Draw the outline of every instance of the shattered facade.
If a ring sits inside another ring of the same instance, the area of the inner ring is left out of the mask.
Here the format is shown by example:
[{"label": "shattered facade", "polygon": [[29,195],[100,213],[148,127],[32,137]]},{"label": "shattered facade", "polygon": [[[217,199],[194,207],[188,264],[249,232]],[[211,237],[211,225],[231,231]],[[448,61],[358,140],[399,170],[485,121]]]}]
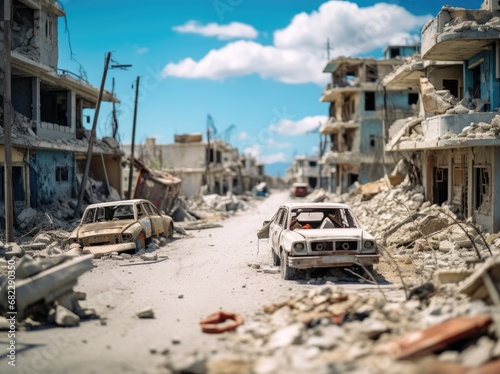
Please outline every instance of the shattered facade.
[{"label": "shattered facade", "polygon": [[[186,197],[192,197],[200,193],[204,187],[204,192],[224,195],[228,193],[238,194],[251,189],[254,185],[249,185],[259,178],[259,166],[254,161],[250,162],[247,155],[241,160],[237,149],[220,139],[212,139],[210,143],[203,141],[201,134],[184,134],[175,136],[175,142],[168,144],[157,144],[155,138],[147,138],[145,144],[137,146],[134,154],[152,168],[168,172],[182,179],[181,190]],[[130,152],[130,146],[124,146],[124,152]]]},{"label": "shattered facade", "polygon": [[422,60],[410,61],[384,81],[385,87],[398,86],[420,87],[420,112],[418,116],[394,123],[390,130],[390,136],[386,149],[391,152],[396,152],[411,161],[425,188],[425,197],[434,204],[449,204],[462,220],[470,217],[487,231],[497,232],[500,228],[500,197],[497,192],[500,181],[500,113],[500,14],[498,3],[485,1],[481,10],[470,10],[445,6],[436,17],[427,23],[422,30]]},{"label": "shattered facade", "polygon": [[[92,86],[82,78],[65,71],[58,69],[58,19],[66,14],[55,0],[13,0],[11,42],[11,70],[12,132],[13,178],[15,207],[26,207],[39,208],[58,200],[63,201],[75,196],[77,176],[82,173],[86,158],[89,133],[83,126],[84,110],[95,108],[98,96],[98,89]],[[115,141],[102,142],[96,141],[90,169],[90,177],[105,181],[109,188],[121,191],[121,153]],[[3,130],[0,139],[0,200],[4,200],[4,167],[4,141]],[[2,57],[0,82],[2,96],[4,83],[4,66]],[[117,102],[116,97],[104,91],[103,100]],[[2,51],[4,50],[2,25],[0,40]],[[0,18],[4,19],[3,5],[0,10]]]},{"label": "shattered facade", "polygon": [[339,57],[328,62],[323,72],[330,73],[332,78],[319,101],[329,103],[329,119],[320,127],[320,133],[328,136],[329,148],[321,163],[335,165],[335,172],[332,176],[332,184],[330,190],[342,193],[347,191],[348,187],[357,181],[361,184],[377,180],[385,174],[385,170],[394,167],[396,160],[390,159],[384,160],[384,145],[388,126],[397,119],[407,117],[415,112],[418,93],[409,91],[406,87],[387,90],[381,89],[380,81],[397,66],[403,63],[402,57],[415,53],[417,47],[407,46],[390,46],[385,51],[385,59]]},{"label": "shattered facade", "polygon": [[286,173],[286,182],[290,185],[296,182],[308,183],[310,189],[322,188],[326,188],[333,183],[335,175],[335,168],[330,168],[329,164],[324,165],[320,164],[320,160],[318,156],[296,156],[292,164]]}]

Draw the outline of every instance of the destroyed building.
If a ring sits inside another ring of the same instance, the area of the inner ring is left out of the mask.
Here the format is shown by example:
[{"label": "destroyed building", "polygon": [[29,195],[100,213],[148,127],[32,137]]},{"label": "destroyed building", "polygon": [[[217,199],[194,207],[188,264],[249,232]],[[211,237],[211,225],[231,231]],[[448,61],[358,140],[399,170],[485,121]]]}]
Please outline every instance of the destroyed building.
[{"label": "destroyed building", "polygon": [[[91,85],[84,79],[67,71],[58,69],[58,19],[65,16],[65,12],[56,0],[14,0],[12,5],[10,54],[11,70],[11,109],[12,131],[11,140],[12,170],[14,205],[16,211],[25,207],[41,208],[57,201],[68,200],[75,196],[77,177],[82,174],[87,156],[89,131],[84,129],[84,110],[95,108],[98,98],[98,89]],[[90,167],[90,177],[106,182],[106,186],[121,192],[121,152],[115,139],[109,139],[105,142],[96,140]],[[0,137],[0,199],[4,201],[4,135],[2,130]],[[0,93],[3,95],[4,89],[5,65],[2,57],[0,73]],[[112,94],[104,91],[103,100],[119,102]],[[0,38],[1,48],[4,52],[4,30],[2,25]],[[4,20],[4,6],[0,10],[0,18]],[[2,120],[3,118],[3,96],[2,97]]]},{"label": "destroyed building", "polygon": [[331,73],[331,79],[322,94],[320,101],[329,104],[329,118],[320,128],[320,133],[326,136],[329,148],[321,161],[324,165],[334,164],[335,173],[330,174],[328,190],[333,192],[344,193],[353,182],[365,183],[377,180],[394,167],[397,160],[390,158],[384,160],[384,141],[388,127],[395,119],[408,117],[417,111],[418,92],[414,92],[405,88],[381,89],[380,81],[397,66],[404,64],[402,58],[416,53],[416,46],[390,46],[384,50],[385,55],[384,59],[339,57],[329,61],[322,72]]},{"label": "destroyed building", "polygon": [[307,183],[310,189],[322,188],[326,188],[331,185],[335,175],[335,168],[330,168],[330,164],[322,165],[318,156],[296,156],[290,167],[287,170],[285,180],[290,185],[296,182]]},{"label": "destroyed building", "polygon": [[[145,144],[136,146],[135,154],[151,168],[168,172],[182,179],[181,190],[186,197],[192,197],[202,192],[223,195],[230,193],[241,193],[254,187],[249,184],[258,179],[261,167],[250,162],[246,155],[244,164],[240,159],[237,149],[221,139],[213,139],[209,142],[203,141],[201,132],[191,134],[174,135],[174,143],[164,144],[158,144],[155,138],[147,138]],[[130,151],[130,144],[123,147],[126,153]]]},{"label": "destroyed building", "polygon": [[498,162],[500,155],[500,80],[500,7],[497,2],[485,1],[479,11],[444,6],[437,16],[426,24],[422,31],[422,61],[413,61],[396,71],[384,83],[385,87],[402,86],[420,87],[420,116],[396,122],[391,128],[387,151],[399,153],[412,162],[417,177],[421,178],[427,200],[439,204],[448,203],[461,219],[471,218],[489,232],[497,232],[500,228],[500,200],[497,194],[500,174]]}]

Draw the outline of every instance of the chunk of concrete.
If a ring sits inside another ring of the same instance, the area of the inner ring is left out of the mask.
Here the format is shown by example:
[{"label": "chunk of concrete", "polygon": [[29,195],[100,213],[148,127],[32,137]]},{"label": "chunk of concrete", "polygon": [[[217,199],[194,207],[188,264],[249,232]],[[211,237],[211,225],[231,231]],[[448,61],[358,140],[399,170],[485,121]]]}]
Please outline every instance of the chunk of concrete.
[{"label": "chunk of concrete", "polygon": [[154,318],[154,312],[152,308],[151,307],[147,307],[136,313],[137,317],[144,319],[147,318]]},{"label": "chunk of concrete", "polygon": [[61,305],[58,305],[56,309],[55,316],[55,323],[60,326],[65,327],[69,327],[78,326],[80,321],[80,317],[79,317],[75,314]]}]

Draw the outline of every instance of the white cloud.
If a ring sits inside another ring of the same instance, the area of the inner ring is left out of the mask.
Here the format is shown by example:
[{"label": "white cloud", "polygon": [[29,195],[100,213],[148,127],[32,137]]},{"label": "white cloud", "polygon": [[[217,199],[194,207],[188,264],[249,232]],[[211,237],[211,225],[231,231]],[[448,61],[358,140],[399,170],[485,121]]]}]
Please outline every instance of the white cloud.
[{"label": "white cloud", "polygon": [[274,154],[266,155],[261,155],[258,161],[264,164],[271,164],[281,162],[288,162],[288,160],[285,154],[283,153],[278,153]]},{"label": "white cloud", "polygon": [[150,50],[146,47],[139,47],[136,49],[136,53],[139,54],[144,54],[148,52]]},{"label": "white cloud", "polygon": [[289,119],[282,119],[275,123],[270,125],[270,129],[281,134],[286,135],[290,135],[294,136],[303,135],[307,133],[312,132],[318,129],[322,123],[328,119],[327,116],[309,116],[296,121]]},{"label": "white cloud", "polygon": [[308,14],[304,12],[296,15],[287,27],[274,33],[274,45],[281,49],[298,49],[309,52],[325,50],[325,43],[329,38],[333,56],[345,55],[350,56],[371,51],[376,48],[384,49],[393,39],[394,35],[404,35],[410,39],[411,34],[419,30],[432,16],[415,16],[402,7],[395,4],[379,3],[366,7],[359,7],[356,3],[347,1],[329,1],[322,4],[317,11]]},{"label": "white cloud", "polygon": [[279,143],[272,139],[269,139],[266,145],[267,148],[275,149],[279,149],[290,148],[292,145],[289,143]]},{"label": "white cloud", "polygon": [[270,154],[262,155],[262,148],[258,145],[254,145],[256,146],[249,147],[243,150],[244,154],[255,158],[259,162],[265,164],[270,164],[280,162],[288,162],[286,154],[282,152]]},{"label": "white cloud", "polygon": [[[412,33],[416,33],[431,16],[415,16],[399,5],[382,3],[367,7],[359,7],[356,3],[347,1],[329,1],[322,4],[315,12],[297,14],[286,28],[274,32],[273,45],[266,46],[252,41],[237,41],[230,43],[219,49],[209,51],[204,57],[197,61],[191,58],[186,58],[176,63],[171,62],[166,65],[162,75],[194,79],[202,78],[220,80],[230,77],[258,74],[261,78],[271,78],[286,83],[296,84],[314,82],[322,85],[328,80],[327,74],[322,73],[326,60],[325,44],[328,38],[332,47],[331,57],[350,56],[370,52],[375,49],[381,50],[392,42],[400,43],[413,39]],[[208,27],[187,23],[184,27],[200,30]],[[218,35],[215,31],[210,31],[214,37]],[[223,26],[216,25],[215,30]]]},{"label": "white cloud", "polygon": [[173,27],[173,30],[182,33],[189,33],[201,35],[207,37],[215,37],[221,40],[238,38],[255,39],[258,35],[258,31],[250,25],[238,22],[232,22],[226,25],[222,25],[215,23],[211,23],[204,25],[192,20],[187,22],[183,25]]},{"label": "white cloud", "polygon": [[322,66],[317,57],[311,54],[305,54],[300,51],[291,49],[283,50],[268,46],[264,46],[252,41],[237,41],[228,44],[220,49],[212,50],[199,61],[187,58],[177,63],[168,63],[162,73],[163,77],[171,76],[195,79],[204,78],[219,80],[230,77],[243,76],[257,73],[263,78],[273,78],[286,83],[306,83],[311,82],[325,83],[327,79],[326,74],[322,74]]},{"label": "white cloud", "polygon": [[248,133],[244,132],[242,132],[238,135],[238,139],[241,141],[245,141],[249,139],[249,137]]}]

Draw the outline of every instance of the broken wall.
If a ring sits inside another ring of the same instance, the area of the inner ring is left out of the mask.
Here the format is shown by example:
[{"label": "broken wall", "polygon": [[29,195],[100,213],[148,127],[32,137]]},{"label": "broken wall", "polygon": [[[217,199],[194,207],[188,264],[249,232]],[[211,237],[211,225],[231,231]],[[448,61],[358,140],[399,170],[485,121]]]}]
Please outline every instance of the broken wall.
[{"label": "broken wall", "polygon": [[465,62],[464,71],[464,88],[465,94],[470,87],[476,98],[489,102],[489,104],[485,109],[488,111],[493,111],[500,106],[500,80],[496,78],[495,70],[496,68],[496,63],[495,48],[491,48],[490,50],[484,51],[472,57],[467,61]]},{"label": "broken wall", "polygon": [[75,156],[70,152],[43,150],[38,150],[35,155],[37,170],[37,199],[37,203],[41,205],[52,204],[59,200],[68,200],[73,197],[73,193],[75,177]]},{"label": "broken wall", "polygon": [[35,18],[35,36],[39,36],[40,50],[40,63],[47,65],[57,70],[58,58],[58,17],[43,10],[39,12],[39,18]]},{"label": "broken wall", "polygon": [[464,81],[464,76],[463,65],[459,65],[449,66],[446,65],[442,66],[431,66],[428,71],[427,75],[429,80],[437,91],[444,90],[449,90],[451,94],[455,96],[459,100],[463,99]]},{"label": "broken wall", "polygon": [[200,192],[201,187],[203,184],[203,177],[204,173],[200,171],[201,172],[187,172],[179,171],[175,174],[182,179],[181,190],[184,195],[188,198],[195,196]]},{"label": "broken wall", "polygon": [[164,168],[172,169],[177,171],[180,168],[204,168],[206,165],[206,152],[207,147],[206,143],[176,143],[174,144],[167,144],[156,147],[161,147],[161,158],[163,161]]}]

